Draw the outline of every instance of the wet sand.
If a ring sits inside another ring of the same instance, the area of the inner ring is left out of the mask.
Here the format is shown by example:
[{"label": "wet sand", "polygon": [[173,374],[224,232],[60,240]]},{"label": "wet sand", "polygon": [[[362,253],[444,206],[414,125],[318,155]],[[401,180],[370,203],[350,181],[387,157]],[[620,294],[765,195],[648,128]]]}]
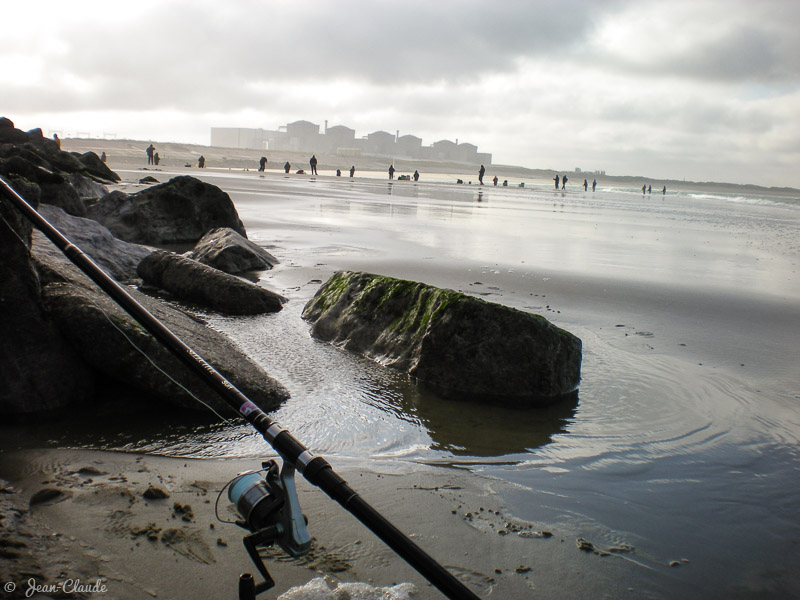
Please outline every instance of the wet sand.
[{"label": "wet sand", "polygon": [[[364,178],[284,178],[282,174],[166,167],[155,174],[162,182],[179,173],[200,176],[229,192],[252,238],[282,260],[278,269],[260,274],[260,284],[280,292],[291,301],[275,321],[213,320],[291,388],[293,399],[277,419],[328,458],[359,492],[484,598],[635,597],[784,597],[800,590],[800,580],[791,568],[798,525],[789,517],[800,504],[797,488],[786,483],[796,472],[800,427],[795,345],[800,336],[800,297],[795,250],[798,228],[790,207],[684,196],[646,202],[625,190],[593,195],[425,183],[409,185]],[[542,315],[584,339],[584,368],[579,406],[541,440],[524,429],[526,414],[473,423],[443,406],[403,410],[421,421],[409,439],[405,429],[387,442],[376,432],[390,410],[370,422],[362,405],[339,402],[336,414],[314,394],[335,395],[329,358],[319,359],[298,318],[300,308],[336,269],[361,269],[451,288]],[[3,452],[0,474],[18,488],[24,505],[40,489],[56,487],[64,493],[30,509],[37,531],[61,533],[45,556],[61,556],[81,575],[106,577],[121,598],[173,597],[176,587],[190,597],[233,595],[238,573],[252,568],[235,525],[212,524],[215,493],[238,471],[254,468],[254,460],[192,460],[58,448]],[[415,584],[418,598],[442,597],[337,505],[300,480],[300,495],[317,547],[309,564],[273,559],[267,564],[282,591],[322,573],[346,581]],[[147,501],[140,496],[149,484],[161,485],[171,493],[167,501]],[[119,170],[131,192],[145,170]],[[192,506],[193,522],[175,513],[174,502]],[[353,419],[339,430],[329,425],[332,413]],[[405,451],[392,458],[377,446]],[[50,561],[37,556],[38,566],[48,570]]]}]

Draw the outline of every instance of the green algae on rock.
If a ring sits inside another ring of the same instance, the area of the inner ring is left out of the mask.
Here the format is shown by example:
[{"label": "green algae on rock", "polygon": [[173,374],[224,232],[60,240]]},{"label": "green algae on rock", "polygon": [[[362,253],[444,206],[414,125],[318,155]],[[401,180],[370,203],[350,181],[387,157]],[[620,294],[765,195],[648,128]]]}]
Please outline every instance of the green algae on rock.
[{"label": "green algae on rock", "polygon": [[581,340],[539,316],[456,292],[420,283],[360,272],[341,271],[334,274],[318,291],[304,309],[303,318],[312,323],[311,333],[315,337],[371,358],[382,364],[408,373],[446,397],[471,399],[525,406],[544,405],[575,394],[580,380]]}]

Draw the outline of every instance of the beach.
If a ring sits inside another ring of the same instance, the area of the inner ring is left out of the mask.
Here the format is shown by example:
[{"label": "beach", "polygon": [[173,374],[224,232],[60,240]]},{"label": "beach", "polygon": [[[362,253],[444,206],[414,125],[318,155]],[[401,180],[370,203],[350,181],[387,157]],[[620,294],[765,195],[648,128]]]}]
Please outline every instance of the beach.
[{"label": "beach", "polygon": [[[353,179],[326,174],[314,178],[216,163],[209,152],[206,169],[187,168],[185,158],[145,171],[134,156],[109,165],[124,178],[118,189],[133,193],[148,173],[163,182],[186,173],[219,186],[231,196],[251,239],[282,261],[275,269],[251,275],[257,282],[289,299],[280,314],[256,317],[205,316],[290,390],[292,398],[271,416],[315,452],[326,457],[364,497],[483,598],[782,598],[799,596],[798,551],[800,384],[795,345],[800,336],[800,279],[797,272],[800,197],[703,188],[644,194],[639,187],[601,180],[597,193],[585,192],[576,173],[563,193],[543,178],[516,179],[507,187],[455,184],[451,166],[418,182],[388,181],[376,166]],[[19,424],[4,430],[0,474],[24,505],[42,488],[57,488],[58,494],[30,508],[31,528],[49,533],[50,553],[67,561],[62,571],[107,582],[106,598],[232,597],[239,572],[254,570],[241,544],[242,530],[214,519],[215,496],[237,472],[256,468],[275,453],[246,425],[207,421],[183,426],[183,414],[135,419],[105,414],[100,422],[85,414],[71,422]],[[311,339],[299,313],[323,281],[339,269],[368,271],[453,289],[545,317],[583,340],[582,382],[577,402],[537,412],[442,401],[403,375]],[[416,599],[442,596],[342,509],[303,480],[298,494],[316,544],[309,559],[289,559],[272,554],[266,563],[278,585],[265,597],[274,597],[317,576],[378,586],[411,583]],[[171,494],[166,500],[147,500],[141,495],[152,484]],[[186,521],[174,503],[192,506],[192,518]]]}]

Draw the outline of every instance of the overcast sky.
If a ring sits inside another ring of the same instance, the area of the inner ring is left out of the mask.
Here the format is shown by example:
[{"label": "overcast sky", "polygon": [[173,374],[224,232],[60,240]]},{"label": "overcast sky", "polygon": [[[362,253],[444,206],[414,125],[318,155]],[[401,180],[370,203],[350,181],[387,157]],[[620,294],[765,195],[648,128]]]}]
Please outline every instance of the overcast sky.
[{"label": "overcast sky", "polygon": [[800,187],[800,2],[794,0],[560,0],[556,1],[338,0],[225,0],[25,1],[4,3],[0,41],[0,113],[25,130],[36,127],[65,136],[85,135],[209,144],[211,127],[274,128],[299,119],[352,127],[360,137],[377,130],[418,135],[426,146],[443,138],[476,144],[481,152],[493,153],[495,163],[562,170],[605,170],[609,174]]}]

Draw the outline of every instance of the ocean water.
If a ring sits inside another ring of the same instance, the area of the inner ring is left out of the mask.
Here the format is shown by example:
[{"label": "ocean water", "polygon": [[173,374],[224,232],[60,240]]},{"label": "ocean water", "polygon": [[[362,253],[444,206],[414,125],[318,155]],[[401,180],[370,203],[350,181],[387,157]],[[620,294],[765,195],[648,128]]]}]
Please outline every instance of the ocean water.
[{"label": "ocean water", "polygon": [[[202,176],[231,194],[251,238],[282,260],[275,270],[255,275],[260,284],[286,295],[290,302],[276,315],[230,318],[206,314],[212,325],[230,336],[291,391],[292,398],[271,416],[318,454],[405,472],[429,463],[501,482],[503,501],[516,518],[546,524],[564,537],[590,539],[597,547],[631,547],[636,550],[594,566],[598,597],[614,597],[634,584],[639,598],[800,598],[800,545],[800,369],[797,346],[800,335],[800,199],[685,191],[643,196],[639,188],[554,191],[546,181],[508,188],[437,182],[390,182],[377,179],[304,178],[211,172]],[[299,314],[322,282],[338,269],[366,270],[451,288],[544,316],[583,339],[582,381],[577,401],[538,412],[439,400],[405,376],[311,338]],[[120,449],[199,457],[271,455],[261,438],[242,425],[216,423],[102,441]]]}]

